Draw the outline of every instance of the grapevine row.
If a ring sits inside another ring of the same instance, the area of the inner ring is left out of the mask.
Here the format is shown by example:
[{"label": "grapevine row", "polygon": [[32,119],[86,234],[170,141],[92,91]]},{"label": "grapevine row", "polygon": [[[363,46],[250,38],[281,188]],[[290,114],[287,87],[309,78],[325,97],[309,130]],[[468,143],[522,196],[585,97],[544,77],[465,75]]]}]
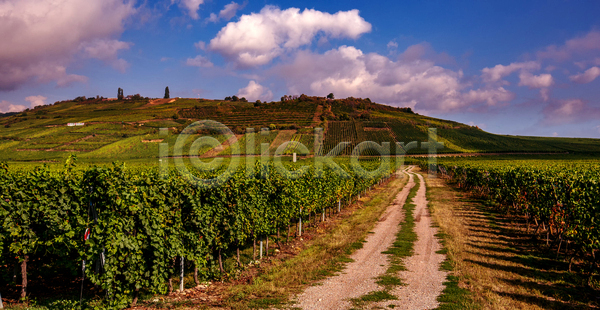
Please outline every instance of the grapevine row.
[{"label": "grapevine row", "polygon": [[585,262],[586,269],[590,268],[590,275],[598,271],[600,240],[600,169],[597,164],[584,164],[576,166],[572,163],[554,164],[545,163],[537,165],[535,163],[516,165],[485,163],[471,164],[459,161],[439,165],[440,171],[460,186],[496,201],[500,207],[506,208],[512,213],[522,216],[526,219],[528,231],[531,224],[536,226],[535,233],[543,233],[551,248],[556,248],[558,257],[561,251],[572,261],[577,256]]},{"label": "grapevine row", "polygon": [[[81,169],[67,168],[63,171],[53,171],[42,166],[30,171],[12,170],[5,166],[0,171],[0,258],[0,265],[20,263],[22,267],[35,258],[54,257],[53,263],[76,270],[84,259],[90,267],[85,270],[85,277],[107,293],[106,307],[123,308],[135,300],[140,290],[155,294],[164,294],[175,269],[174,262],[179,256],[193,262],[197,270],[206,271],[219,264],[222,271],[221,255],[231,254],[249,242],[275,233],[280,229],[287,229],[291,223],[327,208],[337,208],[340,201],[347,201],[391,173],[389,168],[376,179],[351,173],[348,178],[343,178],[330,169],[316,170],[312,167],[303,175],[295,179],[285,172],[277,171],[273,164],[263,165],[259,162],[255,165],[255,175],[249,177],[244,166],[228,174],[229,178],[217,188],[209,188],[198,186],[174,169],[166,173],[153,169],[126,169],[119,165]],[[217,174],[195,172],[196,177],[208,179]]]}]

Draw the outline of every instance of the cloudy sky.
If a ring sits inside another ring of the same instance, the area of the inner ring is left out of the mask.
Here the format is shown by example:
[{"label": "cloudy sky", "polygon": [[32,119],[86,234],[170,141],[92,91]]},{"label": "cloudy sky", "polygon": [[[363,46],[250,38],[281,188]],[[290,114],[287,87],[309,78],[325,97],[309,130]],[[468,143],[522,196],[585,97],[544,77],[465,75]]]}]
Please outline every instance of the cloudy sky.
[{"label": "cloudy sky", "polygon": [[172,97],[219,98],[236,94],[252,100],[274,101],[286,94],[326,95],[332,91],[336,97],[368,97],[373,101],[396,106],[410,106],[419,113],[476,125],[490,132],[504,134],[600,138],[600,1],[282,1],[272,2],[249,0],[146,0],[0,0],[0,112],[17,111],[34,106],[82,96],[116,97],[119,86],[127,93],[162,98],[165,86],[169,86]]}]

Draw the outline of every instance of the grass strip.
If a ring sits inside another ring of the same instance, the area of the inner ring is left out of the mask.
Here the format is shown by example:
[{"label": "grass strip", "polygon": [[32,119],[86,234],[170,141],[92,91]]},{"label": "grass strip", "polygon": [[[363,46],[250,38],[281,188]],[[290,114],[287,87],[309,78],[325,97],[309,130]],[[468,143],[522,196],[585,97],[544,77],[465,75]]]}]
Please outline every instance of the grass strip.
[{"label": "grass strip", "polygon": [[355,307],[362,308],[365,304],[389,300],[395,300],[399,299],[395,296],[391,294],[386,290],[381,290],[383,291],[374,291],[357,298],[355,298],[350,300],[354,306]]},{"label": "grass strip", "polygon": [[406,270],[403,261],[404,258],[412,256],[413,252],[414,243],[417,239],[417,235],[414,229],[415,226],[413,212],[416,206],[412,203],[412,199],[415,197],[420,185],[417,178],[415,181],[415,186],[411,189],[403,207],[405,213],[403,221],[400,224],[401,227],[399,231],[396,235],[396,239],[390,248],[382,253],[390,255],[390,265],[384,275],[378,277],[378,281],[376,283],[383,286],[388,290],[394,286],[405,285],[397,275],[398,272]]}]

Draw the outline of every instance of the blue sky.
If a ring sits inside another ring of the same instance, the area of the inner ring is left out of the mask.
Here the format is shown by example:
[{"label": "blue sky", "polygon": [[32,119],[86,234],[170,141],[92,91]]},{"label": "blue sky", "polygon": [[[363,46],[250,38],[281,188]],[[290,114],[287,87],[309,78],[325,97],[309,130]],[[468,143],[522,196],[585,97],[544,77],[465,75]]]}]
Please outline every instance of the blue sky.
[{"label": "blue sky", "polygon": [[14,111],[84,95],[114,97],[119,86],[127,93],[162,98],[165,86],[170,86],[171,96],[217,98],[238,94],[253,100],[276,100],[285,94],[325,95],[332,92],[338,97],[368,97],[377,102],[398,106],[410,106],[419,113],[479,126],[490,132],[504,134],[600,138],[600,1],[317,1],[291,2],[191,0],[141,1],[109,0],[66,0],[62,1],[6,0],[0,3],[0,90],[0,112]]}]

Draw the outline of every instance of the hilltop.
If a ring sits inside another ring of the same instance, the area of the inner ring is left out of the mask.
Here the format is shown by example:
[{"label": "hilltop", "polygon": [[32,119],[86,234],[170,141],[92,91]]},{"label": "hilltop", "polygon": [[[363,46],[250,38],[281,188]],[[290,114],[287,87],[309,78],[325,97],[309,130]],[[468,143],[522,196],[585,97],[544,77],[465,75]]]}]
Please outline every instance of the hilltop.
[{"label": "hilltop", "polygon": [[[438,140],[446,145],[441,153],[502,152],[547,152],[600,153],[600,139],[527,137],[499,135],[486,132],[477,127],[416,114],[409,108],[398,108],[375,103],[368,99],[355,98],[331,99],[303,95],[299,96],[284,96],[280,102],[247,102],[236,97],[219,100],[180,98],[166,99],[151,99],[138,96],[125,100],[112,100],[80,97],[75,100],[58,102],[51,105],[40,106],[0,118],[0,159],[4,161],[61,161],[73,152],[87,162],[114,160],[158,159],[159,142],[168,143],[171,151],[179,133],[187,126],[195,121],[209,119],[224,123],[234,134],[238,141],[242,154],[246,154],[245,128],[253,128],[257,133],[254,154],[260,154],[261,143],[268,143],[271,155],[283,141],[298,141],[308,147],[308,155],[314,154],[314,128],[324,128],[324,146],[316,152],[327,153],[340,142],[346,141],[352,144],[344,150],[343,155],[349,155],[354,147],[362,141],[391,142],[393,154],[395,142],[427,141],[427,128],[437,128]],[[229,143],[233,141],[233,136],[214,134],[215,138],[225,144],[223,148],[211,149],[207,147],[200,148],[199,153],[207,157],[230,154]],[[284,150],[284,154],[304,153],[292,142]],[[187,139],[184,156],[193,142],[199,135],[195,135]],[[420,148],[411,149],[408,154],[426,153]],[[168,134],[164,136],[160,134],[159,128],[168,128]]]}]

